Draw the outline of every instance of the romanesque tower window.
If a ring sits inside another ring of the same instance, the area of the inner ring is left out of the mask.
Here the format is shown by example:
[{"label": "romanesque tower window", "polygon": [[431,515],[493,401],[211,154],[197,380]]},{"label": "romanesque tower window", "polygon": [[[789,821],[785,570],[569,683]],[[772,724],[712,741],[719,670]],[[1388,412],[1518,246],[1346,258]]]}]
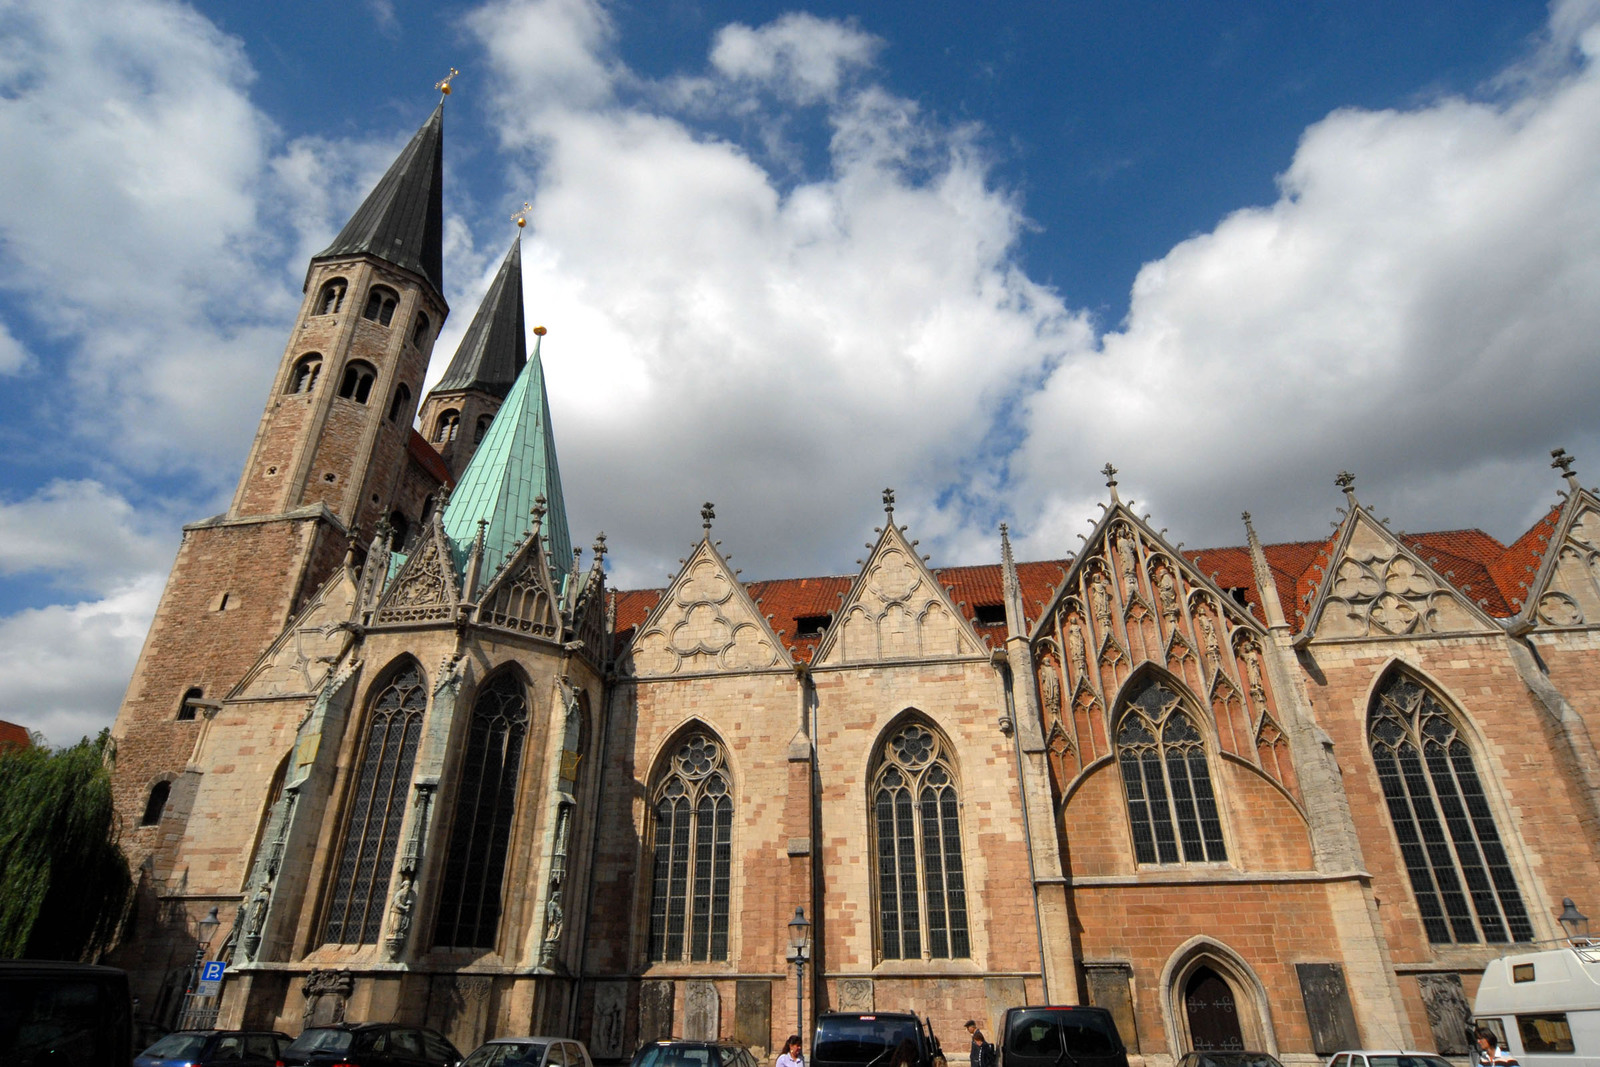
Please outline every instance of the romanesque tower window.
[{"label": "romanesque tower window", "polygon": [[299,358],[290,377],[289,390],[290,394],[308,394],[314,391],[322,366],[322,356],[317,353],[311,353]]},{"label": "romanesque tower window", "polygon": [[1140,863],[1217,862],[1227,860],[1218,808],[1210,779],[1204,742],[1193,715],[1179,695],[1160,681],[1150,678],[1129,697],[1117,730],[1118,755],[1127,801],[1136,859]]},{"label": "romanesque tower window", "polygon": [[1469,747],[1454,718],[1440,699],[1404,672],[1396,670],[1378,688],[1369,711],[1369,741],[1389,813],[1429,940],[1436,943],[1529,942],[1534,935]]},{"label": "romanesque tower window", "polygon": [[965,958],[970,956],[960,822],[960,799],[946,742],[923,724],[913,722],[897,730],[883,746],[872,792],[877,864],[879,931],[882,959]]},{"label": "romanesque tower window", "polygon": [[364,318],[384,326],[390,325],[399,300],[398,294],[389,288],[375,285],[369,292],[368,298],[362,314]]},{"label": "romanesque tower window", "polygon": [[434,440],[439,443],[447,443],[455,440],[459,429],[460,412],[455,409],[446,409],[439,414],[435,425]]},{"label": "romanesque tower window", "polygon": [[325,942],[348,944],[375,943],[379,937],[426,704],[425,683],[420,669],[413,664],[401,669],[379,693],[374,702],[361,749],[330,906],[324,934]]},{"label": "romanesque tower window", "polygon": [[404,515],[400,511],[396,510],[391,512],[389,519],[391,530],[389,547],[393,551],[403,551],[410,533],[410,524]]},{"label": "romanesque tower window", "polygon": [[481,443],[492,421],[493,415],[480,415],[477,421],[474,432],[474,445]]},{"label": "romanesque tower window", "polygon": [[358,360],[349,364],[345,369],[338,394],[341,398],[350,399],[362,404],[366,404],[376,377],[376,370],[372,365]]},{"label": "romanesque tower window", "polygon": [[433,943],[441,947],[494,948],[502,907],[502,887],[522,753],[528,726],[528,708],[521,680],[509,671],[488,681],[474,704],[464,758],[459,775],[460,784]]},{"label": "romanesque tower window", "polygon": [[191,721],[196,719],[198,712],[202,709],[204,697],[203,690],[199,687],[191,687],[185,691],[180,701],[180,705],[176,718],[181,721]]},{"label": "romanesque tower window", "polygon": [[402,414],[409,411],[409,404],[411,397],[411,392],[406,384],[402,383],[396,388],[387,417],[390,422],[396,422]]},{"label": "romanesque tower window", "polygon": [[170,794],[170,782],[162,781],[155,784],[150,791],[141,821],[141,826],[154,826],[160,823],[167,802]]},{"label": "romanesque tower window", "polygon": [[325,283],[320,291],[316,307],[316,314],[321,315],[335,314],[340,311],[347,291],[347,281],[342,278],[334,278]]},{"label": "romanesque tower window", "polygon": [[412,344],[420,347],[426,340],[430,324],[426,314],[419,312],[417,316],[411,340]]},{"label": "romanesque tower window", "polygon": [[725,961],[729,954],[729,906],[731,875],[731,835],[733,808],[723,746],[703,731],[687,735],[669,754],[667,771],[654,790],[654,870],[648,957],[653,961]]}]

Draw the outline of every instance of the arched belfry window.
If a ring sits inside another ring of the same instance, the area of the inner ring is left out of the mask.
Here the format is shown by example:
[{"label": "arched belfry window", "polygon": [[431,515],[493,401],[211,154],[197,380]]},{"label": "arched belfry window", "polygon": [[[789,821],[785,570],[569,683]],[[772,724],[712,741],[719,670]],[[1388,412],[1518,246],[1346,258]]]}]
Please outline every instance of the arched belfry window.
[{"label": "arched belfry window", "polygon": [[300,358],[296,363],[290,377],[288,391],[292,394],[308,394],[314,391],[322,366],[322,356],[317,353],[310,353]]},{"label": "arched belfry window", "polygon": [[403,413],[408,413],[411,396],[411,392],[406,384],[401,383],[395,391],[387,417],[389,422],[396,422]]},{"label": "arched belfry window", "polygon": [[367,402],[377,373],[373,365],[360,361],[354,361],[346,366],[338,394],[341,398],[350,399],[362,404]]},{"label": "arched belfry window", "polygon": [[398,303],[398,294],[389,288],[375,285],[369,292],[368,298],[362,314],[365,319],[376,322],[383,326],[390,325]]},{"label": "arched belfry window", "polygon": [[426,705],[425,683],[420,669],[413,664],[398,671],[375,698],[360,753],[324,936],[327,943],[375,943],[379,936]]},{"label": "arched belfry window", "polygon": [[649,952],[651,961],[719,961],[728,959],[733,804],[724,750],[720,742],[705,732],[693,732],[672,747],[667,758],[668,766],[653,791],[654,815],[654,860]]},{"label": "arched belfry window", "polygon": [[325,283],[320,291],[316,307],[316,315],[336,314],[340,311],[347,291],[347,281],[342,278],[334,278]]},{"label": "arched belfry window", "polygon": [[455,409],[444,409],[437,417],[434,433],[434,441],[441,443],[455,441],[459,428],[460,412]]},{"label": "arched belfry window", "polygon": [[1435,695],[1405,673],[1396,670],[1377,689],[1369,712],[1369,741],[1390,816],[1429,940],[1436,943],[1527,942],[1534,936],[1470,749],[1451,713]]},{"label": "arched belfry window", "polygon": [[474,703],[464,758],[459,775],[460,782],[433,943],[441,947],[494,948],[502,907],[502,887],[521,759],[529,718],[523,683],[508,671],[487,682]]},{"label": "arched belfry window", "polygon": [[1151,676],[1129,694],[1117,732],[1118,757],[1125,788],[1136,859],[1141,864],[1220,861],[1227,859],[1218,808],[1211,782],[1203,739],[1193,713],[1175,691]]},{"label": "arched belfry window", "polygon": [[474,431],[474,444],[481,443],[492,421],[493,416],[487,414],[479,416]]},{"label": "arched belfry window", "polygon": [[960,823],[960,799],[945,742],[927,727],[914,721],[896,730],[882,747],[872,789],[877,865],[879,932],[882,959],[967,958],[970,954]]}]

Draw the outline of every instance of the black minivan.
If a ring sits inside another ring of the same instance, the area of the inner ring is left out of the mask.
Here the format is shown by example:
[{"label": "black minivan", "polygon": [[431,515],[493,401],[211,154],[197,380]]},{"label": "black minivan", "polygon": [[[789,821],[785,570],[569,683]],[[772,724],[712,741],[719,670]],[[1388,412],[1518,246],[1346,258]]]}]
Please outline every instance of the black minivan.
[{"label": "black minivan", "polygon": [[944,1067],[944,1058],[937,1040],[916,1014],[900,1012],[881,1012],[859,1013],[831,1012],[818,1016],[813,1043],[811,1067]]},{"label": "black minivan", "polygon": [[0,962],[0,1063],[10,1067],[32,1067],[37,1064],[64,1067],[127,1067],[132,1056],[132,1009],[126,972],[108,967],[75,963],[10,960]]},{"label": "black minivan", "polygon": [[1001,1067],[1128,1067],[1127,1053],[1112,1016],[1106,1009],[1086,1006],[1032,1006],[1010,1008],[1005,1012],[1000,1033]]}]

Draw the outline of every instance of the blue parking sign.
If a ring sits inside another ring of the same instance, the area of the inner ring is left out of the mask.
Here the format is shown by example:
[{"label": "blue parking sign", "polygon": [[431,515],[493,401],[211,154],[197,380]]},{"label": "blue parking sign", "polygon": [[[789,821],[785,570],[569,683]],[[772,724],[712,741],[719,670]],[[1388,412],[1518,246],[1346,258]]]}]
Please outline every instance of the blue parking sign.
[{"label": "blue parking sign", "polygon": [[217,996],[220,992],[221,984],[226,965],[224,961],[215,960],[206,962],[202,966],[199,981],[195,990],[196,995],[206,997]]}]

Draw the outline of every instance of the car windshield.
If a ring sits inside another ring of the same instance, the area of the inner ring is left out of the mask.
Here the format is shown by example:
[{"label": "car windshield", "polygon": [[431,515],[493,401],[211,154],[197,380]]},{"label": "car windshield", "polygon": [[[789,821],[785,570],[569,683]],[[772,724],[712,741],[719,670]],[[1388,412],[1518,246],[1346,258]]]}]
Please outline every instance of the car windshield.
[{"label": "car windshield", "polygon": [[174,1033],[166,1036],[145,1050],[143,1055],[158,1058],[181,1059],[195,1059],[199,1057],[210,1036],[202,1033]]},{"label": "car windshield", "polygon": [[636,1055],[630,1067],[716,1067],[716,1062],[712,1057],[712,1051],[709,1047],[672,1044],[658,1044],[642,1048]]},{"label": "car windshield", "polygon": [[1284,1067],[1277,1059],[1269,1054],[1258,1052],[1205,1052],[1193,1054],[1195,1067]]},{"label": "car windshield", "polygon": [[353,1039],[353,1032],[346,1030],[327,1028],[313,1028],[305,1031],[286,1048],[287,1053],[303,1054],[318,1051],[330,1051],[341,1052],[349,1050]]},{"label": "car windshield", "polygon": [[1120,1042],[1101,1015],[1084,1012],[1058,1011],[1023,1012],[1012,1018],[1006,1038],[1005,1054],[1023,1057],[1049,1057],[1053,1061],[1064,1048],[1072,1055],[1109,1055],[1117,1052]]},{"label": "car windshield", "polygon": [[1370,1067],[1452,1067],[1447,1061],[1437,1056],[1419,1055],[1374,1055],[1368,1054],[1367,1059]]},{"label": "car windshield", "polygon": [[908,1056],[912,1059],[917,1057],[918,1028],[914,1020],[864,1017],[856,1018],[825,1019],[819,1025],[815,1040],[814,1059],[821,1061],[856,1063],[870,1063],[880,1059],[886,1063],[890,1061],[890,1054],[909,1042]]}]

